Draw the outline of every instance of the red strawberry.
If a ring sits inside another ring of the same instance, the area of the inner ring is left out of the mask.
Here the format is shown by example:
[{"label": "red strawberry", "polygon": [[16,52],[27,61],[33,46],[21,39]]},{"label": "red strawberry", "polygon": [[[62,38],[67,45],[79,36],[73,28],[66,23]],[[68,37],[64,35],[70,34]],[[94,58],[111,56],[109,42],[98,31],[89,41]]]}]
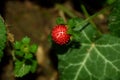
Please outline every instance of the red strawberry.
[{"label": "red strawberry", "polygon": [[52,30],[52,35],[51,33],[53,41],[60,45],[62,45],[67,44],[70,39],[70,35],[68,33],[67,35],[67,30],[68,30],[66,26],[64,25],[59,25],[55,26]]}]

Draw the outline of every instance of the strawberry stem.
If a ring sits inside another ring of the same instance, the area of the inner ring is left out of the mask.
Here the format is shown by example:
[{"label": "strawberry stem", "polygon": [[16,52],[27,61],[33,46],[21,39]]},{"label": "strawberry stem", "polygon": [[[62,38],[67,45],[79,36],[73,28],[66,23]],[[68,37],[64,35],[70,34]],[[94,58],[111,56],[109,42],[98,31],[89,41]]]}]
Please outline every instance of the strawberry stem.
[{"label": "strawberry stem", "polygon": [[[81,8],[87,19],[88,18],[90,17],[90,16],[86,9],[84,5],[81,5]],[[89,21],[93,27],[97,30],[100,35],[103,34],[101,32],[97,27],[95,23],[94,23],[92,19],[89,20]]]}]

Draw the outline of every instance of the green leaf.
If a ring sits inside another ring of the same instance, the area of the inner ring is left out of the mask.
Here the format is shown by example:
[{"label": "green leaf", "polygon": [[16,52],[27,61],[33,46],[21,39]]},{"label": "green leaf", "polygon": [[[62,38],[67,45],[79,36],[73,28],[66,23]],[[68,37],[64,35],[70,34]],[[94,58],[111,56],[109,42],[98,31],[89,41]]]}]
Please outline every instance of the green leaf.
[{"label": "green leaf", "polygon": [[[81,39],[80,38],[82,29],[83,30],[85,30],[83,29],[92,25],[88,24],[88,22],[86,22],[79,18],[73,18],[69,20],[68,23],[69,28],[68,33],[69,34],[73,35],[72,36],[72,40],[76,42],[80,42]],[[96,29],[94,29],[93,34],[95,30]],[[91,32],[90,31],[90,33],[91,33]]]},{"label": "green leaf", "polygon": [[116,0],[106,0],[107,3],[110,4],[114,3]]},{"label": "green leaf", "polygon": [[112,11],[109,17],[109,29],[112,35],[120,37],[120,7],[119,3],[120,5],[120,0],[116,0],[116,2],[114,3]]},{"label": "green leaf", "polygon": [[20,57],[24,56],[24,53],[20,51],[16,50],[15,53],[15,55]]},{"label": "green leaf", "polygon": [[64,18],[59,17],[56,19],[56,23],[59,24],[65,24],[64,20],[62,19]]},{"label": "green leaf", "polygon": [[36,53],[38,46],[34,44],[30,46],[30,52],[32,53]]},{"label": "green leaf", "polygon": [[67,23],[70,28],[82,28],[84,26],[80,25],[79,25],[83,20],[79,18],[73,18],[67,21],[69,22]]},{"label": "green leaf", "polygon": [[20,49],[21,45],[21,43],[17,41],[14,43],[14,48],[16,49]]},{"label": "green leaf", "polygon": [[73,19],[68,20],[67,24],[70,28],[74,28],[76,24],[76,20],[77,22],[76,18],[71,18]]},{"label": "green leaf", "polygon": [[22,43],[25,44],[29,44],[30,42],[30,38],[26,37],[25,36],[22,40]]},{"label": "green leaf", "polygon": [[23,44],[20,46],[20,50],[24,53],[29,53],[29,45],[27,44]]},{"label": "green leaf", "polygon": [[48,36],[48,41],[50,44],[51,46],[52,42],[52,38],[50,33]]},{"label": "green leaf", "polygon": [[82,30],[89,25],[88,22],[83,20],[84,19],[79,18],[75,17],[77,18],[73,18],[67,21],[69,22],[67,23],[69,27],[75,31],[81,31]]},{"label": "green leaf", "polygon": [[78,42],[80,41],[80,34],[81,36],[80,32],[76,32],[72,33],[72,40]]},{"label": "green leaf", "polygon": [[29,72],[31,68],[31,66],[30,65],[26,65],[24,62],[16,61],[15,63],[15,67],[14,71],[15,77],[22,77],[28,73],[29,73]]},{"label": "green leaf", "polygon": [[33,60],[32,59],[31,71],[33,73],[36,71],[37,67],[37,61]]},{"label": "green leaf", "polygon": [[[120,39],[107,35],[105,35],[95,42],[88,43],[82,43],[81,42],[81,47],[77,49],[76,48],[68,50],[68,52],[63,55],[59,55],[59,64],[60,76],[60,80],[95,80],[107,80],[105,79],[109,78],[109,80],[119,80],[120,78],[120,77],[118,77],[120,74],[120,43]],[[88,42],[91,40],[86,35],[86,39],[88,39]]]},{"label": "green leaf", "polygon": [[3,55],[3,50],[5,47],[5,43],[7,38],[6,37],[6,28],[3,20],[1,16],[0,17],[0,61]]},{"label": "green leaf", "polygon": [[119,38],[108,35],[104,35],[97,39],[94,39],[94,38],[96,35],[96,31],[93,27],[89,25],[83,30],[82,30],[80,38],[81,38],[79,47],[69,48],[68,49],[65,53],[64,51],[63,53],[58,55],[59,61],[59,66],[60,80],[119,80],[120,78],[119,76],[120,74],[120,40]]},{"label": "green leaf", "polygon": [[29,53],[25,53],[24,59],[25,57],[25,59],[29,59],[33,58],[33,54]]}]

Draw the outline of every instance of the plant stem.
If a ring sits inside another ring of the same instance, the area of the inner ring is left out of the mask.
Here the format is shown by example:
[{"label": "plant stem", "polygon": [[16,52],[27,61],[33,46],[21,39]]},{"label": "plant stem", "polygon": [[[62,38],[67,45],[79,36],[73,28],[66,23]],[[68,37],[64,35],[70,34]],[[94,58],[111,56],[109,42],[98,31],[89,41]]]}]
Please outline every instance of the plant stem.
[{"label": "plant stem", "polygon": [[[88,24],[88,22],[89,22],[93,19],[100,14],[105,12],[105,11],[110,9],[110,7],[107,7],[105,8],[91,16],[88,17],[88,18],[81,22],[76,25],[81,27],[77,27],[73,30],[80,30],[82,25],[84,28],[84,25]],[[96,27],[95,24],[91,23],[95,26],[93,27]],[[99,30],[98,32],[101,34],[101,32]],[[86,12],[85,13],[86,15]]]},{"label": "plant stem", "polygon": [[56,4],[56,8],[61,10],[71,17],[72,18],[76,17],[70,10],[62,5],[58,4]]},{"label": "plant stem", "polygon": [[[81,7],[83,11],[84,12],[86,17],[88,18],[83,21],[77,24],[77,26],[81,26],[79,27],[74,28],[74,30],[78,30],[78,31],[84,28],[86,27],[84,26],[88,24],[89,21],[96,29],[97,30],[99,31],[97,32],[101,35],[102,34],[97,28],[93,21],[91,20],[93,19],[100,14],[103,13],[111,8],[110,6],[106,7],[100,11],[96,13],[91,16],[90,17],[86,9],[82,4]],[[62,5],[58,4],[56,4],[56,8],[61,10],[66,13],[66,14],[72,18],[73,18],[77,17],[68,9]],[[82,28],[81,27],[82,25]]]},{"label": "plant stem", "polygon": [[14,54],[14,50],[11,51],[11,52],[14,62],[16,59],[16,58]]},{"label": "plant stem", "polygon": [[[84,5],[81,5],[81,8],[87,19],[88,18],[90,17],[90,16],[87,11]],[[100,30],[99,31],[97,27],[91,18],[89,21],[98,32],[100,35],[102,34]]]},{"label": "plant stem", "polygon": [[[90,16],[87,11],[84,5],[81,5],[81,8],[87,19],[88,18],[90,17]],[[95,23],[91,20],[93,19],[90,19],[89,22],[95,27],[96,27]]]},{"label": "plant stem", "polygon": [[91,20],[100,14],[105,12],[106,11],[110,9],[110,7],[107,7],[105,8],[91,16],[90,16],[85,20],[82,22],[90,21]]}]

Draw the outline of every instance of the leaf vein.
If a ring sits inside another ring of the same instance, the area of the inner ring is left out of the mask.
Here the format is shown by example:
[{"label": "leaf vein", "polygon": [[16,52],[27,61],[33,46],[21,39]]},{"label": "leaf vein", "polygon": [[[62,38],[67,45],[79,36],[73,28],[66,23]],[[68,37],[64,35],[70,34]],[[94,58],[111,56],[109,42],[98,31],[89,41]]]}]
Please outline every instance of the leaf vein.
[{"label": "leaf vein", "polygon": [[95,47],[94,48],[98,55],[102,58],[114,68],[115,70],[120,72],[119,68],[117,67],[110,61],[104,56],[103,56],[99,50]]},{"label": "leaf vein", "polygon": [[77,80],[78,77],[80,72],[85,65],[85,62],[86,64],[88,57],[89,59],[90,53],[94,47],[94,44],[91,45],[93,46],[91,46],[86,54],[86,55],[81,65],[78,69],[78,71],[77,71],[75,76],[73,80]]}]

